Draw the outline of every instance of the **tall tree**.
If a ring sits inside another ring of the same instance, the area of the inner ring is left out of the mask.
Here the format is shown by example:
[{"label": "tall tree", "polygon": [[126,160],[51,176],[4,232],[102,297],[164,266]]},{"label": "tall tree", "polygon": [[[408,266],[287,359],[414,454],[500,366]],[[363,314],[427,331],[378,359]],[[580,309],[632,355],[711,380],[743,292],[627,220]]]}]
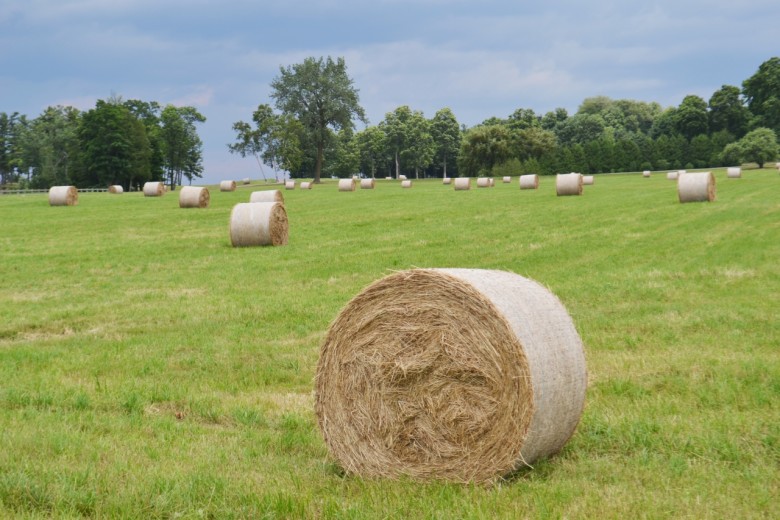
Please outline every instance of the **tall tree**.
[{"label": "tall tree", "polygon": [[77,166],[78,162],[78,131],[81,121],[81,115],[78,110],[72,107],[48,107],[36,118],[24,127],[19,137],[19,154],[17,164],[31,175],[30,182],[34,188],[46,188],[58,184],[71,184],[78,176]]},{"label": "tall tree", "polygon": [[749,162],[756,162],[759,168],[763,168],[766,162],[777,159],[780,152],[780,148],[777,141],[777,136],[773,130],[768,128],[759,128],[750,132],[737,142],[742,160]]},{"label": "tall tree", "polygon": [[431,121],[430,131],[436,146],[435,158],[442,167],[444,177],[448,176],[447,169],[447,165],[455,163],[460,145],[461,135],[460,126],[454,114],[450,108],[445,107],[436,112]]},{"label": "tall tree", "polygon": [[12,181],[13,172],[18,162],[20,149],[19,148],[19,135],[25,124],[24,115],[21,119],[18,112],[14,112],[10,114],[3,112],[0,115],[0,186]]},{"label": "tall tree", "polygon": [[709,113],[709,131],[713,133],[725,130],[738,138],[743,136],[747,131],[747,126],[750,118],[750,114],[740,98],[740,91],[738,87],[727,85],[723,85],[720,89],[713,93],[708,103]]},{"label": "tall tree", "polygon": [[414,169],[415,177],[419,179],[419,173],[421,169],[425,169],[432,163],[436,150],[434,141],[430,131],[430,124],[421,111],[414,111],[407,123],[406,131],[407,135],[407,145],[401,153],[404,162]]},{"label": "tall tree", "polygon": [[371,126],[360,132],[355,135],[355,140],[357,144],[360,158],[360,162],[362,171],[370,173],[371,177],[375,178],[378,169],[385,163],[387,146],[385,133],[377,126]]},{"label": "tall tree", "polygon": [[162,111],[160,119],[162,127],[160,135],[162,140],[164,163],[167,174],[167,182],[172,190],[183,182],[181,178],[185,177],[190,181],[197,177],[201,177],[203,169],[202,162],[202,142],[194,125],[207,121],[193,106],[177,107],[169,104]]},{"label": "tall tree", "polygon": [[324,149],[332,130],[338,131],[344,128],[353,128],[353,117],[366,122],[365,112],[359,103],[358,90],[353,87],[352,80],[347,74],[344,58],[338,58],[335,62],[330,56],[326,59],[309,57],[301,63],[286,67],[280,67],[280,75],[273,80],[271,97],[275,100],[276,107],[284,113],[293,115],[305,128],[316,148],[316,160],[314,182],[319,184],[322,168]]},{"label": "tall tree", "polygon": [[500,164],[507,160],[511,157],[511,135],[509,129],[503,125],[476,126],[467,131],[462,142],[459,157],[459,172],[471,175],[490,172],[494,165]]},{"label": "tall tree", "polygon": [[404,105],[398,107],[392,112],[387,113],[384,120],[379,125],[382,130],[385,134],[387,144],[394,161],[395,171],[395,177],[398,178],[401,170],[401,153],[408,145],[409,137],[408,133],[409,123],[412,117],[412,111],[409,106]]},{"label": "tall tree", "polygon": [[676,111],[676,128],[678,132],[690,141],[696,135],[708,133],[708,121],[707,104],[701,97],[694,95],[686,95]]},{"label": "tall tree", "polygon": [[743,91],[749,109],[755,118],[753,125],[757,127],[764,127],[772,129],[776,134],[780,134],[780,58],[774,57],[761,64],[757,72],[742,83]]}]

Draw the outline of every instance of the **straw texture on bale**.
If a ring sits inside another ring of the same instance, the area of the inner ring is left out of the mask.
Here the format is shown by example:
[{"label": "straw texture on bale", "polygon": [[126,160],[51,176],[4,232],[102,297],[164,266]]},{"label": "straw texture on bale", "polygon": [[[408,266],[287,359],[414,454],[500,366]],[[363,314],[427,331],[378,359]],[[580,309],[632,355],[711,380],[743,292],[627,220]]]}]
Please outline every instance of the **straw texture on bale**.
[{"label": "straw texture on bale", "polygon": [[539,183],[539,176],[536,174],[528,174],[524,175],[521,175],[519,181],[520,189],[538,189]]},{"label": "straw texture on bale", "polygon": [[225,180],[220,182],[220,191],[224,192],[228,192],[235,191],[236,187],[236,185],[235,181],[231,180]]},{"label": "straw texture on bale", "polygon": [[643,177],[647,178],[651,177],[651,171],[647,170],[644,170],[643,173]]},{"label": "straw texture on bale", "polygon": [[261,191],[255,191],[250,194],[250,203],[267,202],[275,202],[284,203],[284,199],[283,194],[280,190],[265,190]]},{"label": "straw texture on bale", "polygon": [[684,173],[680,174],[677,184],[679,203],[693,202],[710,202],[714,201],[716,196],[715,177],[711,172],[696,172],[692,173]]},{"label": "straw texture on bale", "polygon": [[143,187],[143,193],[145,197],[158,197],[164,195],[165,191],[164,183],[160,182],[146,182]]},{"label": "straw texture on bale", "polygon": [[452,181],[452,178],[448,177],[444,177],[442,181],[443,184],[446,185],[450,185]]},{"label": "straw texture on bale", "polygon": [[679,175],[678,171],[669,171],[671,172],[667,172],[667,180],[677,180]]},{"label": "straw texture on bale", "polygon": [[470,190],[471,186],[471,178],[467,177],[459,177],[454,180],[454,190]]},{"label": "straw texture on bale", "polygon": [[366,478],[407,476],[418,480],[439,479],[460,482],[491,482],[516,469],[559,451],[573,434],[584,407],[587,374],[582,343],[564,306],[552,293],[538,283],[510,272],[473,269],[417,269],[393,274],[373,283],[352,299],[334,320],[322,345],[315,378],[315,414],[329,452],[346,471]]},{"label": "straw texture on bale", "polygon": [[410,180],[403,180],[401,183],[401,187],[404,188],[411,188],[412,186],[412,181]]},{"label": "straw texture on bale", "polygon": [[234,247],[255,246],[278,246],[288,244],[288,220],[284,205],[278,202],[260,202],[258,203],[240,203],[234,206],[230,219],[230,234],[231,242]]},{"label": "straw texture on bale", "polygon": [[594,183],[594,176],[590,175],[588,176],[583,176],[583,185],[593,185]]},{"label": "straw texture on bale", "polygon": [[727,177],[730,178],[741,178],[741,167],[728,167],[727,170]]},{"label": "straw texture on bale", "polygon": [[556,174],[556,194],[559,196],[582,195],[583,189],[583,176],[578,173],[571,173],[567,174]]},{"label": "straw texture on bale", "polygon": [[207,208],[210,203],[210,195],[208,189],[204,187],[185,186],[181,188],[179,195],[179,208]]},{"label": "straw texture on bale", "polygon": [[505,183],[511,183],[511,177],[509,176],[505,176],[502,178],[502,182]]},{"label": "straw texture on bale", "polygon": [[481,177],[477,178],[477,187],[480,188],[486,187],[490,187],[490,179],[485,177]]},{"label": "straw texture on bale", "polygon": [[52,186],[48,193],[48,199],[50,206],[74,206],[78,204],[78,189],[74,186]]},{"label": "straw texture on bale", "polygon": [[312,182],[304,181],[303,180],[300,184],[300,188],[303,190],[308,190],[312,189]]},{"label": "straw texture on bale", "polygon": [[375,180],[373,179],[361,179],[360,182],[360,188],[363,189],[374,189],[375,187]]},{"label": "straw texture on bale", "polygon": [[108,189],[108,193],[113,194],[122,194],[124,190],[123,191],[123,187],[120,185],[110,185]]},{"label": "straw texture on bale", "polygon": [[347,192],[351,191],[355,191],[356,187],[356,180],[349,178],[351,179],[340,179],[338,185],[339,191]]}]

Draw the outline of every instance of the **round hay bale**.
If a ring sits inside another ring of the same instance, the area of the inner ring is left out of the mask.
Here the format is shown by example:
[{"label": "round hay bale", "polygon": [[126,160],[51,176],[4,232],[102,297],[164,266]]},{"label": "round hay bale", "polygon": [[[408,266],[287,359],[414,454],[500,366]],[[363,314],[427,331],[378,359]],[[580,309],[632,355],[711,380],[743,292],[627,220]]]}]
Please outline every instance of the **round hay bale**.
[{"label": "round hay bale", "polygon": [[389,180],[393,180],[392,176],[388,176],[384,179]]},{"label": "round hay bale", "polygon": [[448,177],[444,177],[442,181],[443,185],[450,185],[452,181],[452,178]]},{"label": "round hay bale", "polygon": [[356,183],[360,181],[360,179],[359,175],[354,175],[353,174],[352,179],[356,181]]},{"label": "round hay bale", "polygon": [[288,244],[288,220],[284,205],[278,202],[259,202],[257,203],[240,203],[234,206],[230,219],[230,234],[231,242],[234,247],[257,246],[264,246],[268,245],[277,246]]},{"label": "round hay bale", "polygon": [[236,185],[235,181],[231,180],[225,180],[220,182],[220,191],[223,192],[230,192],[235,191],[236,187]]},{"label": "round hay bale", "polygon": [[642,174],[644,178],[648,178],[651,177],[651,171],[647,170],[644,170]]},{"label": "round hay bale", "polygon": [[539,176],[536,174],[528,174],[524,175],[521,175],[519,181],[520,189],[538,189],[539,183]]},{"label": "round hay bale", "polygon": [[344,192],[355,191],[356,187],[356,181],[351,178],[349,179],[340,179],[338,185],[338,190]]},{"label": "round hay bale", "polygon": [[495,185],[495,181],[493,177],[489,178],[489,187],[494,187]]},{"label": "round hay bale", "polygon": [[48,195],[48,199],[50,206],[74,206],[78,204],[78,189],[74,186],[54,186],[49,189]]},{"label": "round hay bale", "polygon": [[727,170],[727,178],[741,178],[741,167],[728,167]]},{"label": "round hay bale", "polygon": [[166,190],[163,182],[146,182],[143,187],[143,193],[145,197],[156,197],[163,196]]},{"label": "round hay bale", "polygon": [[679,172],[677,171],[669,171],[666,176],[667,180],[677,180],[679,176]]},{"label": "round hay bale", "polygon": [[267,202],[278,202],[283,204],[284,200],[282,192],[279,190],[265,190],[261,191],[255,191],[250,194],[250,203]]},{"label": "round hay bale", "polygon": [[243,178],[242,180],[242,184],[246,185],[250,184],[250,179],[248,178]]},{"label": "round hay bale", "polygon": [[490,482],[538,459],[558,452],[573,434],[584,407],[587,375],[582,342],[566,309],[550,291],[538,283],[510,272],[473,269],[417,269],[395,273],[371,284],[349,302],[332,323],[322,345],[315,378],[315,411],[320,429],[331,454],[347,472],[370,478],[408,476],[415,479],[441,479],[460,482]]},{"label": "round hay bale", "polygon": [[303,190],[308,190],[312,189],[312,182],[304,181],[303,180],[300,184],[300,188]]},{"label": "round hay bale", "polygon": [[404,188],[411,188],[412,186],[412,181],[410,180],[403,180],[401,183],[401,187]]},{"label": "round hay bale", "polygon": [[181,188],[179,195],[179,208],[208,208],[210,201],[210,195],[208,189],[204,187],[185,186]]},{"label": "round hay bale", "polygon": [[679,203],[693,202],[700,202],[704,201],[711,202],[715,200],[716,195],[715,176],[710,172],[696,172],[692,173],[684,173],[680,174],[677,184]]},{"label": "round hay bale", "polygon": [[583,185],[593,185],[594,183],[594,176],[590,175],[588,176],[583,176]]},{"label": "round hay bale", "polygon": [[481,188],[490,187],[490,179],[485,177],[478,177],[476,183],[478,188]]},{"label": "round hay bale", "polygon": [[289,180],[285,182],[285,189],[288,190],[294,190],[296,185],[295,181],[293,180]]},{"label": "round hay bale", "polygon": [[402,181],[403,181],[407,180],[407,176],[403,175],[399,175],[398,179]]},{"label": "round hay bale", "polygon": [[112,185],[108,187],[108,193],[113,194],[122,194],[124,190],[122,186],[120,185]]},{"label": "round hay bale", "polygon": [[583,176],[578,173],[571,173],[567,174],[556,174],[556,194],[559,196],[582,195],[583,189]]},{"label": "round hay bale", "polygon": [[458,191],[461,190],[470,190],[471,186],[471,178],[467,177],[462,177],[454,179],[454,190]]},{"label": "round hay bale", "polygon": [[502,182],[505,183],[511,183],[511,177],[509,176],[505,176],[502,178]]},{"label": "round hay bale", "polygon": [[375,180],[373,179],[361,179],[360,182],[360,188],[363,189],[374,189],[375,187]]}]

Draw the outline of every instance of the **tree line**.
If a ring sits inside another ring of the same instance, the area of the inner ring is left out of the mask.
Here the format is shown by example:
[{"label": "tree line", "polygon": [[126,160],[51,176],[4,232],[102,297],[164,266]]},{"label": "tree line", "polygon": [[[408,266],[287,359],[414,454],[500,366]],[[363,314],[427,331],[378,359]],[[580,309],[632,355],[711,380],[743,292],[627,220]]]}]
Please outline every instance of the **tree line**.
[{"label": "tree line", "polygon": [[[371,177],[386,176],[440,177],[445,176],[508,175],[527,173],[552,174],[567,171],[587,173],[694,168],[733,165],[748,162],[764,163],[777,158],[780,127],[780,58],[770,58],[740,87],[725,84],[706,100],[696,95],[687,95],[677,107],[662,108],[659,103],[601,97],[586,98],[572,116],[563,107],[540,115],[531,109],[519,108],[505,118],[491,117],[469,129],[460,124],[450,108],[442,108],[429,119],[422,112],[403,105],[386,114],[378,124],[369,126],[343,59],[306,58],[303,63],[280,68],[280,75],[271,82],[273,104],[260,104],[250,122],[235,122],[236,141],[228,146],[232,152],[256,158],[261,170],[264,163],[274,171],[287,170],[292,177],[349,176],[359,172]],[[355,131],[355,120],[367,123],[363,130]]]},{"label": "tree line", "polygon": [[126,189],[137,189],[148,181],[164,181],[173,189],[185,179],[191,180],[202,176],[202,143],[195,125],[206,121],[205,117],[192,107],[162,106],[155,101],[126,100],[113,96],[106,100],[98,100],[94,108],[83,112],[71,107],[49,106],[37,117],[31,120],[17,112],[0,114],[0,185],[16,185],[27,188],[44,189],[54,185],[76,185],[80,187],[105,187],[111,185],[121,185]]}]

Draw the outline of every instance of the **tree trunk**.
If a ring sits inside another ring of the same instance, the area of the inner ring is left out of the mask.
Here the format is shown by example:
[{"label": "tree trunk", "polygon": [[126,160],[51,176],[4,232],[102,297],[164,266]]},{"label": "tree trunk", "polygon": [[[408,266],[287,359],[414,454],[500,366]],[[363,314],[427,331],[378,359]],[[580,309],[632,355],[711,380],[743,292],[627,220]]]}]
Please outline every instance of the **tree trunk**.
[{"label": "tree trunk", "polygon": [[400,167],[398,153],[396,150],[395,155],[395,165],[396,181],[399,177],[400,173]]},{"label": "tree trunk", "polygon": [[415,177],[418,181],[419,179],[419,171],[418,167],[415,167]]},{"label": "tree trunk", "polygon": [[447,178],[447,165],[446,156],[445,154],[443,165],[443,177],[446,178]]},{"label": "tree trunk", "polygon": [[316,184],[320,184],[322,162],[323,160],[323,143],[318,143],[317,148],[317,156],[315,170],[315,177],[313,182]]}]

